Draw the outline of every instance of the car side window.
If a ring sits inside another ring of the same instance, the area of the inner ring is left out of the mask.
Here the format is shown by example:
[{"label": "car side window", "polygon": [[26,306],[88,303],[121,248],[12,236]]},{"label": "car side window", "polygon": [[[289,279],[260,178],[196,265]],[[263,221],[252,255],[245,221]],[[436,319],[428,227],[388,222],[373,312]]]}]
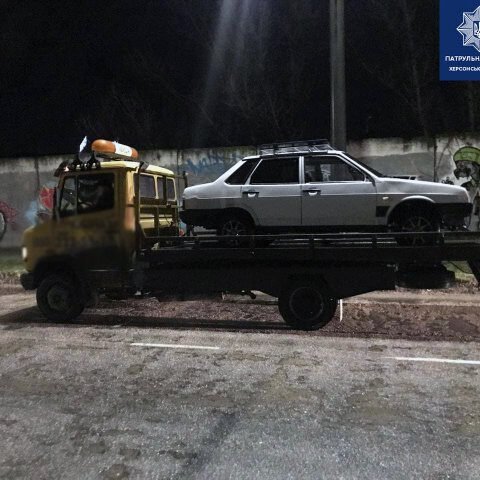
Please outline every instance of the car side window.
[{"label": "car side window", "polygon": [[330,156],[321,156],[317,157],[309,157],[305,158],[305,163],[304,167],[305,175],[305,183],[313,183],[340,182],[363,181],[365,180],[365,175],[361,171],[345,162],[341,158]]},{"label": "car side window", "polygon": [[247,161],[234,172],[226,181],[227,184],[234,185],[244,185],[248,179],[254,169],[258,163],[258,159],[257,161]]},{"label": "car side window", "polygon": [[261,161],[251,177],[250,184],[299,184],[299,158],[278,158],[276,159],[265,159]]}]

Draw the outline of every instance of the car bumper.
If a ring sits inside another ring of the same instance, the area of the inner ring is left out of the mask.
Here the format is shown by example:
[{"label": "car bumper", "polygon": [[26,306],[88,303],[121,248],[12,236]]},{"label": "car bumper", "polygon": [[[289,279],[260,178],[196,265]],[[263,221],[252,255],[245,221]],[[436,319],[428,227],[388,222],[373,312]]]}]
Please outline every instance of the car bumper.
[{"label": "car bumper", "polygon": [[438,209],[441,219],[442,223],[447,226],[463,226],[465,223],[465,219],[471,215],[472,210],[473,206],[472,203],[450,203],[448,204],[438,204]]},{"label": "car bumper", "polygon": [[31,273],[25,272],[20,275],[20,282],[22,286],[25,290],[33,290],[36,288],[34,279],[34,275]]}]

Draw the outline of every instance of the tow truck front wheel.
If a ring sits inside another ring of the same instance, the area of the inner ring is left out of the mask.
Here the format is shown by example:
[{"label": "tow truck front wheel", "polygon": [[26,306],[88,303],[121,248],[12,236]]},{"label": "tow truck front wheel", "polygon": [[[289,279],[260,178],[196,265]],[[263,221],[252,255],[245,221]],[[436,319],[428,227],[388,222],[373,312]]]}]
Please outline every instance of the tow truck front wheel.
[{"label": "tow truck front wheel", "polygon": [[337,305],[337,299],[332,297],[326,285],[321,282],[307,281],[298,281],[290,284],[281,294],[279,298],[279,310],[286,323],[293,328],[303,330],[315,330],[323,327],[330,322],[335,313]]},{"label": "tow truck front wheel", "polygon": [[50,274],[42,280],[37,290],[36,298],[38,307],[46,318],[51,321],[69,321],[74,319],[80,315],[85,308],[85,304],[74,280],[67,276],[59,274]]}]

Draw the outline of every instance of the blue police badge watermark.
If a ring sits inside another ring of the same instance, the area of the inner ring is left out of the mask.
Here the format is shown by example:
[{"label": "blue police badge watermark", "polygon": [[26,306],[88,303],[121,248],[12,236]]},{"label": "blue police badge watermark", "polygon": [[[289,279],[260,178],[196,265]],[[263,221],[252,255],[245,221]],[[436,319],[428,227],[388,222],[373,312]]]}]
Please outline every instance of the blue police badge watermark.
[{"label": "blue police badge watermark", "polygon": [[480,5],[475,11],[471,12],[463,12],[463,23],[458,26],[457,30],[463,37],[463,46],[471,46],[475,48],[480,53]]},{"label": "blue police badge watermark", "polygon": [[465,80],[472,81],[480,80],[480,0],[440,0],[440,80],[459,81]]}]

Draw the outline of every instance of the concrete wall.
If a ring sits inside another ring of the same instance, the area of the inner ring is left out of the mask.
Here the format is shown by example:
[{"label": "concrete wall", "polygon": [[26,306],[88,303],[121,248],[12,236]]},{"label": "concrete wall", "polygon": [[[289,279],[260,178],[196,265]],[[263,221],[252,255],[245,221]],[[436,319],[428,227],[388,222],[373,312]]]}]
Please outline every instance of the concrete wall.
[{"label": "concrete wall", "polygon": [[[0,243],[2,247],[19,246],[21,239],[21,231],[38,220],[38,214],[48,214],[51,207],[52,189],[55,184],[54,171],[61,161],[70,159],[73,155],[60,155],[58,156],[41,156],[33,158],[0,158],[0,211],[4,211],[8,224],[7,231]],[[415,175],[422,179],[432,180],[434,176],[434,144],[421,139],[405,140],[396,138],[372,139],[357,142],[350,142],[348,148],[349,153],[387,175]],[[255,147],[233,147],[228,148],[177,150],[151,150],[141,152],[141,158],[151,164],[164,166],[180,174],[184,170],[188,173],[190,185],[212,181],[243,157],[256,153]],[[454,137],[442,137],[437,139],[436,156],[438,180],[462,185],[468,183],[472,199],[479,197],[480,173],[480,149],[478,159],[474,161],[479,167],[474,172],[474,178],[454,177],[455,166],[454,157],[461,148],[467,146],[480,147],[480,134],[476,136]],[[478,229],[478,217],[473,222]]]},{"label": "concrete wall", "polygon": [[[358,158],[387,175],[408,174],[415,175],[424,180],[434,180],[434,163],[435,147],[432,140],[420,139],[405,140],[400,138],[388,138],[386,139],[370,139],[357,142],[350,142],[348,146],[348,153]],[[455,168],[453,158],[456,152],[463,147],[469,145],[480,147],[480,134],[477,135],[442,137],[436,138],[436,161],[437,179],[440,181],[448,176],[452,176]]]}]

